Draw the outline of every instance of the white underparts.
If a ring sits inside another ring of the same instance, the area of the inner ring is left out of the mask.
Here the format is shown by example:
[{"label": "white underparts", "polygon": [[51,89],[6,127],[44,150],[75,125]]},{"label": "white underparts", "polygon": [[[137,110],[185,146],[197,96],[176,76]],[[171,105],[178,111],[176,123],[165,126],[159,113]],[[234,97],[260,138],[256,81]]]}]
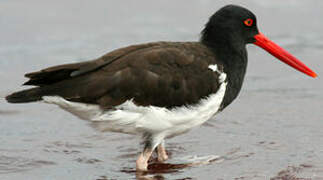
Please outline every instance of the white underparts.
[{"label": "white underparts", "polygon": [[55,104],[67,111],[79,117],[79,118],[92,121],[96,128],[102,131],[111,131],[135,134],[149,133],[155,137],[158,141],[162,141],[164,138],[171,137],[184,133],[208,120],[218,112],[220,108],[225,92],[227,83],[225,81],[226,75],[225,73],[221,73],[219,80],[221,84],[217,92],[204,99],[200,100],[198,104],[190,106],[181,106],[170,110],[166,108],[153,106],[148,106],[144,107],[135,105],[131,99],[111,110],[103,110],[97,105],[87,104],[68,101],[61,97],[55,96],[44,96],[43,98],[44,102]]}]

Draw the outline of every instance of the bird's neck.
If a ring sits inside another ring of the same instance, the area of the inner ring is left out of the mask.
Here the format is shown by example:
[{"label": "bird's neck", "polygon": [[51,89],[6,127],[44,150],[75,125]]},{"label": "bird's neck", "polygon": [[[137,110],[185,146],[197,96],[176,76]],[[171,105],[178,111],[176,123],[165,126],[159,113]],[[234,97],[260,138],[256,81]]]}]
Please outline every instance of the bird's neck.
[{"label": "bird's neck", "polygon": [[231,52],[230,56],[219,55],[219,60],[220,58],[223,63],[224,68],[224,72],[228,75],[227,76],[228,83],[224,99],[222,103],[222,109],[229,105],[238,95],[242,87],[247,67],[247,53],[246,48],[242,49],[237,53]]},{"label": "bird's neck", "polygon": [[246,71],[247,65],[247,56],[246,45],[237,41],[234,44],[232,39],[226,39],[222,37],[214,37],[214,39],[208,39],[211,37],[209,36],[203,39],[204,32],[201,39],[201,42],[214,52],[218,61],[220,61],[223,65],[224,69],[223,69],[227,76],[228,85],[227,86],[224,99],[222,103],[221,108],[223,109],[233,101],[238,95],[241,89]]}]

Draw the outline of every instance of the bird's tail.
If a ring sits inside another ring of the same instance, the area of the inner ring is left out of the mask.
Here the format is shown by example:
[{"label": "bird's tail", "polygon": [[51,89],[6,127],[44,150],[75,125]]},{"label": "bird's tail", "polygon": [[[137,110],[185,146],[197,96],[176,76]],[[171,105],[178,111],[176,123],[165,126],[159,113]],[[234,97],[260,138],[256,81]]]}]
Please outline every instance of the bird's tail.
[{"label": "bird's tail", "polygon": [[31,102],[38,101],[42,100],[42,96],[44,96],[44,94],[41,87],[35,87],[37,88],[33,88],[16,92],[10,95],[6,96],[6,100],[10,103],[26,103]]}]

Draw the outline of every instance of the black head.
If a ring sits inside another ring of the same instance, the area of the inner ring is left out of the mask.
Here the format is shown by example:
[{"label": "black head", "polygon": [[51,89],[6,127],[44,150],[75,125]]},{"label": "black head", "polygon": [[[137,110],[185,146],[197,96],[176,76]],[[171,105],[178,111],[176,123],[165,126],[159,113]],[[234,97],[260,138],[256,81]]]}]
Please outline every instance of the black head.
[{"label": "black head", "polygon": [[[201,42],[215,50],[218,56],[219,55],[223,54],[227,56],[222,58],[227,62],[235,64],[238,62],[241,63],[241,61],[236,60],[244,60],[245,65],[247,59],[245,45],[249,43],[253,43],[258,46],[264,49],[271,54],[283,62],[308,75],[312,77],[317,77],[317,74],[291,54],[273,42],[257,30],[257,21],[255,15],[250,11],[245,8],[239,6],[233,5],[227,5],[219,10],[213,15],[211,16],[202,33]],[[244,58],[226,58],[233,54],[238,54],[238,56]]]},{"label": "black head", "polygon": [[247,9],[240,6],[234,5],[227,5],[219,10],[211,16],[202,33],[201,41],[206,44],[211,45],[221,44],[222,46],[226,44],[230,45],[239,46],[244,46],[248,43],[254,43],[255,41],[254,35],[259,34],[257,26],[257,21],[256,17],[252,12]]}]

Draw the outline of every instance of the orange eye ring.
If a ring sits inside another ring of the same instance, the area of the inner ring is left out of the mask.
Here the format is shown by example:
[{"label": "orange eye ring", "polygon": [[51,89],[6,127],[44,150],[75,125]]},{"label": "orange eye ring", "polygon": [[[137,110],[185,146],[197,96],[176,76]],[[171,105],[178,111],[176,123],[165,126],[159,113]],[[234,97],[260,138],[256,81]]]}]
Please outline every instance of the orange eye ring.
[{"label": "orange eye ring", "polygon": [[246,19],[244,22],[245,25],[251,27],[253,24],[253,19],[249,18],[250,19]]}]

